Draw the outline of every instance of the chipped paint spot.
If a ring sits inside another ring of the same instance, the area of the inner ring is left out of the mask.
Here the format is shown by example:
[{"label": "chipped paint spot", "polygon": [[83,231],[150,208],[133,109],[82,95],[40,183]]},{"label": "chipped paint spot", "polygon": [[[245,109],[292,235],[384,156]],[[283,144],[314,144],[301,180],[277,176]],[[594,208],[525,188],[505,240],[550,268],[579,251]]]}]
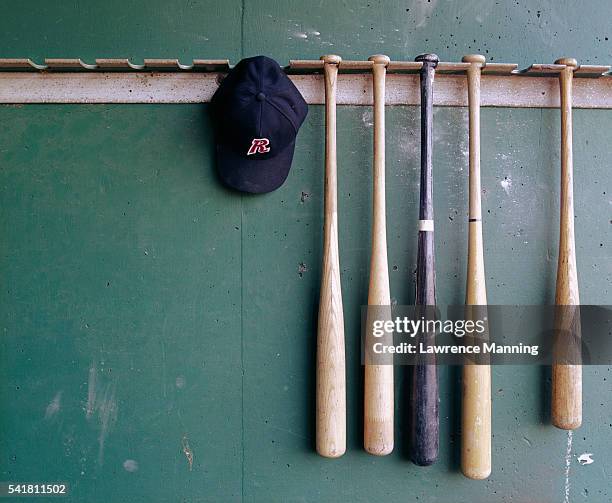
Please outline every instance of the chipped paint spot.
[{"label": "chipped paint spot", "polygon": [[512,181],[510,177],[505,177],[504,179],[500,181],[500,184],[504,191],[505,191],[506,195],[510,195],[510,189],[512,185]]},{"label": "chipped paint spot", "polygon": [[184,388],[186,381],[185,377],[181,375],[176,377],[175,382],[176,387],[180,389]]},{"label": "chipped paint spot", "polygon": [[567,441],[565,459],[565,472],[564,495],[564,503],[570,503],[570,472],[572,453],[573,432],[570,429],[567,433]]},{"label": "chipped paint spot", "polygon": [[582,465],[588,465],[594,463],[594,461],[592,458],[593,454],[591,453],[584,453],[579,456],[578,455],[577,461]]},{"label": "chipped paint spot", "polygon": [[129,472],[135,472],[137,471],[139,467],[138,462],[132,459],[128,459],[124,461],[123,466],[124,469]]},{"label": "chipped paint spot", "polygon": [[373,127],[374,123],[373,122],[373,112],[370,108],[366,108],[362,114],[362,123],[367,127]]},{"label": "chipped paint spot", "polygon": [[189,468],[189,471],[192,471],[193,465],[193,461],[194,457],[193,452],[189,444],[188,439],[186,435],[184,435],[181,442],[183,452],[187,460]]},{"label": "chipped paint spot", "polygon": [[49,419],[56,415],[59,411],[61,407],[61,403],[62,391],[58,391],[54,397],[51,401],[47,406],[45,413],[45,419]]}]

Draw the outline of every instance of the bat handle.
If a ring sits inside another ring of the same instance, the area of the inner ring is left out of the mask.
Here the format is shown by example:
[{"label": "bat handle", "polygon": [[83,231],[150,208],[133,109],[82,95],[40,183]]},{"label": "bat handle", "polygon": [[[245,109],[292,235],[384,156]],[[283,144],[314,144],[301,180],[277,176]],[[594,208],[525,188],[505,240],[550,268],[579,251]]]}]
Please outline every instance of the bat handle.
[{"label": "bat handle", "polygon": [[324,222],[324,238],[321,288],[318,319],[317,354],[316,423],[316,449],[321,456],[333,458],[342,456],[346,450],[346,400],[344,327],[339,258],[337,211],[336,116],[336,92],[338,65],[342,59],[338,56],[331,55],[321,57],[324,61],[326,126]]},{"label": "bat handle", "polygon": [[[373,62],[374,126],[373,206],[372,245],[368,299],[368,306],[383,306],[376,309],[391,320],[386,233],[385,200],[385,72],[390,59],[382,54],[368,58]],[[394,370],[392,364],[369,364],[366,358],[364,382],[364,449],[371,454],[382,456],[392,452],[394,445]],[[372,334],[366,333],[366,342]],[[369,322],[366,330],[371,329]]]},{"label": "bat handle", "polygon": [[[575,247],[573,195],[572,113],[572,88],[573,72],[579,66],[574,58],[563,58],[554,62],[565,66],[560,75],[561,131],[561,191],[559,256],[557,274],[556,297],[555,302],[558,307],[555,323],[560,334],[572,334],[554,343],[564,346],[560,350],[566,353],[570,352],[579,355],[580,349],[580,334],[579,311],[579,296]],[[553,364],[552,373],[552,396],[551,411],[552,423],[558,428],[570,430],[580,427],[582,420],[582,366],[574,363],[577,359],[572,357],[571,364]]]}]

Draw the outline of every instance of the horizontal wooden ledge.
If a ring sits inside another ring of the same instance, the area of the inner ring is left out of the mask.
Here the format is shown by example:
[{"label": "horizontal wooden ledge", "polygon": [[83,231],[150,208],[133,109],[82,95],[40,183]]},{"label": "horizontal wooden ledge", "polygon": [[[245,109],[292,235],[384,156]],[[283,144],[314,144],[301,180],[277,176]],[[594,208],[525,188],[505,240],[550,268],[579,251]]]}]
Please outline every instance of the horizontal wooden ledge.
[{"label": "horizontal wooden ledge", "polygon": [[[0,104],[49,103],[204,103],[209,102],[225,73],[215,72],[163,72],[84,72],[80,73],[50,72],[0,72]],[[559,106],[558,76],[535,78],[519,75],[507,76],[484,74],[481,80],[481,105],[485,107],[550,108]],[[574,80],[574,108],[612,109],[612,78],[581,78]],[[339,74],[337,103],[341,105],[372,105],[372,78],[369,73],[355,74]],[[386,104],[391,105],[418,105],[420,100],[419,79],[418,74],[388,74],[386,81]],[[440,106],[467,106],[466,80],[464,75],[438,74],[434,82],[434,104]],[[309,104],[324,104],[324,84],[322,74],[295,74],[290,77]]]},{"label": "horizontal wooden ledge", "polygon": [[[89,63],[77,58],[47,58],[41,65],[27,58],[0,58],[0,71],[88,72],[105,72],[109,71],[132,72],[149,72],[154,71],[177,72],[219,72],[228,71],[232,66],[228,59],[195,59],[185,65],[177,59],[144,59],[142,64],[132,62],[128,59],[101,58]],[[558,64],[534,64],[525,69],[519,70],[517,64],[486,62],[481,71],[483,75],[491,74],[508,75],[526,75],[538,77],[559,73],[565,66]],[[322,71],[324,64],[323,60],[291,60],[289,65],[283,69],[288,72],[314,73]],[[610,66],[600,65],[579,65],[574,72],[575,77],[611,77]],[[338,64],[339,72],[370,72],[374,62],[367,60],[343,60]],[[421,62],[391,60],[387,67],[387,73],[417,73],[422,66]],[[463,62],[438,62],[436,73],[462,74],[466,72],[471,64]]]}]

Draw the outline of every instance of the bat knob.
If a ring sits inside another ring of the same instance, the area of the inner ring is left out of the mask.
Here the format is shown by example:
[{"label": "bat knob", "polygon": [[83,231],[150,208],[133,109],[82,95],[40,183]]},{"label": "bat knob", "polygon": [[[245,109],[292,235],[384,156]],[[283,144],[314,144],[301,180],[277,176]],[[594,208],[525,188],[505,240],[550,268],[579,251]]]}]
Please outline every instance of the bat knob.
[{"label": "bat knob", "polygon": [[466,55],[462,57],[462,62],[469,63],[479,63],[483,65],[485,64],[486,58],[484,55],[474,54],[469,54],[471,55]]},{"label": "bat knob", "polygon": [[329,64],[339,64],[342,60],[341,56],[335,55],[325,55],[320,57],[320,60],[324,61],[324,63]]},{"label": "bat knob", "polygon": [[388,56],[378,54],[380,55],[373,55],[368,58],[368,61],[372,61],[375,64],[382,64],[386,67],[390,62],[390,58]]},{"label": "bat knob", "polygon": [[426,62],[433,63],[434,67],[438,64],[439,60],[438,56],[435,54],[429,54],[425,53],[427,54],[422,54],[417,56],[415,59],[416,62]]},{"label": "bat knob", "polygon": [[566,67],[577,68],[578,66],[577,60],[573,58],[560,58],[555,61],[555,64],[561,65],[565,65]]}]

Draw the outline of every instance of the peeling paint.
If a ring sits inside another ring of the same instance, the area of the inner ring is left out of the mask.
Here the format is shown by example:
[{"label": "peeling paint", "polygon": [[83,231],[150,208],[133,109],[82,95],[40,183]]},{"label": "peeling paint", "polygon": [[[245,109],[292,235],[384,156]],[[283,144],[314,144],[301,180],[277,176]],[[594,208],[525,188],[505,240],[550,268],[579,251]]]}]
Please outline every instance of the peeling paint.
[{"label": "peeling paint", "polygon": [[506,195],[510,195],[510,189],[512,185],[512,181],[510,177],[505,177],[504,179],[500,181],[500,184],[504,191],[505,191]]},{"label": "peeling paint", "polygon": [[584,453],[579,456],[578,455],[577,461],[582,465],[588,465],[594,463],[594,461],[592,458],[593,454],[591,453]]}]

